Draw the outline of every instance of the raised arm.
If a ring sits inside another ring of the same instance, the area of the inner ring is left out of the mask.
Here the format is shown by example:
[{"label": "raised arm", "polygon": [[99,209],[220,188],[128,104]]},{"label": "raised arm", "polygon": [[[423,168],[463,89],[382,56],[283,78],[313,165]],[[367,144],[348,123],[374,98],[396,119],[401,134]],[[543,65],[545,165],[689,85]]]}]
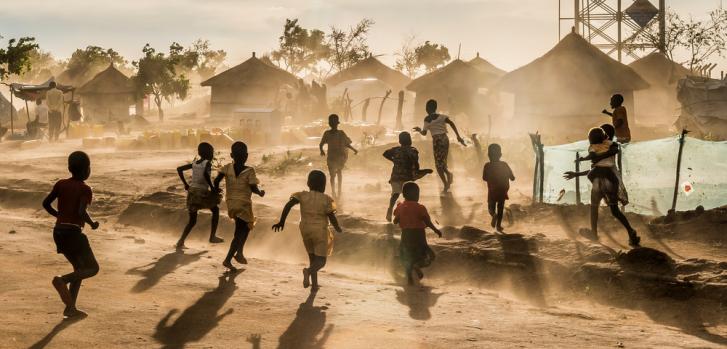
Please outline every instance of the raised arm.
[{"label": "raised arm", "polygon": [[613,113],[612,113],[605,109],[604,110],[603,108],[602,113],[609,116],[613,116]]},{"label": "raised arm", "polygon": [[446,121],[446,123],[450,125],[450,126],[453,130],[457,138],[458,142],[464,146],[466,146],[466,144],[463,138],[461,137],[455,124],[451,119],[447,118]]},{"label": "raised arm", "polygon": [[272,229],[275,231],[282,231],[284,228],[286,219],[289,214],[291,209],[296,205],[300,203],[297,199],[291,197],[284,207],[279,221],[277,224],[273,225]]},{"label": "raised arm", "polygon": [[190,163],[191,164],[184,165],[177,168],[177,172],[184,186],[185,190],[189,190],[189,185],[187,182],[183,172],[192,169],[192,164]]}]

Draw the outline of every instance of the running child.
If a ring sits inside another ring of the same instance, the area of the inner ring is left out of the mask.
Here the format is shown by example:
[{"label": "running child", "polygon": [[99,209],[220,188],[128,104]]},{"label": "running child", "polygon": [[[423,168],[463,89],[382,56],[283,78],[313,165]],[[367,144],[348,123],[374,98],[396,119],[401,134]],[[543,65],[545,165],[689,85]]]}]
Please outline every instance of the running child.
[{"label": "running child", "polygon": [[499,232],[504,232],[501,224],[504,211],[505,201],[509,199],[508,194],[510,182],[515,180],[514,174],[509,166],[506,162],[500,160],[502,155],[501,146],[493,143],[488,146],[488,156],[490,161],[484,165],[482,179],[487,182],[488,190],[488,210],[491,217],[491,227],[495,228]]},{"label": "running child", "polygon": [[[216,236],[216,232],[219,218],[219,210],[218,206],[221,200],[218,189],[214,187],[211,178],[212,161],[214,157],[214,149],[212,145],[203,141],[198,146],[198,151],[199,159],[189,164],[178,167],[177,171],[187,193],[187,207],[189,214],[189,221],[184,229],[180,238],[176,245],[179,248],[184,248],[186,239],[197,221],[198,211],[202,209],[210,209],[212,214],[209,242],[214,243],[222,243],[224,240]],[[183,172],[192,169],[192,176],[191,183],[188,183]]]},{"label": "running child", "polygon": [[228,209],[228,216],[235,221],[235,232],[227,256],[223,262],[224,266],[234,271],[236,268],[230,263],[233,256],[239,264],[248,264],[242,250],[250,232],[253,228],[256,220],[252,208],[252,194],[255,193],[261,197],[265,196],[265,191],[258,188],[259,181],[256,175],[255,169],[246,165],[248,157],[248,149],[245,143],[238,141],[231,146],[231,156],[234,162],[224,166],[219,173],[214,182],[215,187],[218,192],[221,179],[225,179],[226,189],[226,201]]},{"label": "running child", "polygon": [[405,201],[399,204],[394,211],[394,223],[399,225],[402,231],[400,245],[400,257],[404,265],[408,284],[411,285],[415,282],[412,276],[412,272],[416,272],[418,279],[424,278],[421,268],[429,266],[434,258],[434,254],[429,247],[427,243],[425,230],[427,227],[431,229],[440,237],[442,237],[441,231],[433,224],[425,206],[418,203],[420,192],[419,186],[413,182],[408,182],[403,185],[403,194]]},{"label": "running child", "polygon": [[392,191],[386,215],[386,220],[391,223],[392,217],[393,209],[402,191],[404,183],[417,180],[428,174],[434,172],[430,169],[420,169],[419,165],[418,150],[412,146],[412,142],[411,135],[407,132],[401,132],[399,135],[399,146],[388,149],[383,153],[383,157],[393,162],[393,166],[389,182],[391,186]]},{"label": "running child", "polygon": [[610,106],[614,112],[610,112],[605,109],[601,111],[602,113],[611,117],[612,119],[612,124],[615,129],[615,134],[619,143],[625,144],[631,142],[631,134],[628,121],[627,110],[623,105],[624,101],[623,95],[619,94],[614,94],[610,100]]},{"label": "running child", "polygon": [[[88,239],[82,230],[86,223],[94,230],[98,228],[99,223],[91,218],[87,211],[87,206],[92,202],[92,190],[84,181],[90,177],[90,160],[87,154],[79,150],[70,154],[68,158],[68,169],[71,174],[70,178],[57,181],[52,190],[43,202],[43,207],[48,213],[56,218],[56,223],[52,233],[57,249],[57,253],[63,254],[73,268],[73,272],[53,278],[52,283],[66,307],[63,313],[64,317],[82,316],[86,314],[76,308],[76,304],[82,280],[95,276],[99,272],[99,267],[89,243]],[[57,208],[53,208],[52,203],[58,199]]]},{"label": "running child", "polygon": [[[578,176],[587,175],[592,184],[591,195],[591,230],[582,234],[587,238],[596,241],[598,240],[598,226],[597,226],[600,202],[604,200],[609,207],[612,214],[626,229],[629,236],[629,245],[633,247],[638,247],[640,243],[640,238],[629,222],[627,218],[619,208],[619,180],[610,167],[597,166],[593,166],[591,170],[579,172],[568,171],[563,176],[569,180]],[[605,146],[602,145],[606,139],[606,133],[600,128],[593,128],[588,132],[589,143],[594,147],[589,147],[589,152],[594,153],[588,155],[598,156],[600,151],[605,150],[601,155],[607,155],[614,151],[611,145]]]},{"label": "running child", "polygon": [[312,285],[312,291],[317,291],[319,287],[317,272],[325,266],[328,257],[333,253],[333,235],[329,228],[329,222],[338,233],[342,232],[337,220],[335,204],[333,198],[324,193],[326,185],[326,176],[322,171],[314,170],[309,173],[307,183],[309,190],[294,193],[284,208],[279,222],[271,227],[275,231],[283,231],[289,211],[297,204],[301,205],[300,212],[301,220],[299,225],[304,244],[309,256],[309,267],[303,269],[303,285],[305,289]]},{"label": "running child", "polygon": [[[351,140],[344,131],[337,129],[340,123],[339,116],[332,113],[329,117],[329,123],[330,129],[325,131],[321,139],[319,146],[321,156],[326,156],[326,152],[322,149],[325,144],[328,144],[327,163],[330,177],[332,196],[337,197],[341,195],[342,177],[342,171],[347,161],[348,155],[348,149],[352,149],[356,155],[358,152],[352,145]],[[336,189],[336,179],[338,184]]]}]

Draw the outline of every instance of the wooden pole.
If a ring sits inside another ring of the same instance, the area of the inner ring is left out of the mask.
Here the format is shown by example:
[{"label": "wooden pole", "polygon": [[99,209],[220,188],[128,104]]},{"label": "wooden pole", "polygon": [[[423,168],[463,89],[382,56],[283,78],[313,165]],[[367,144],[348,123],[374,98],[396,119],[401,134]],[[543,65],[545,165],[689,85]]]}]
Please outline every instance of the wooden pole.
[{"label": "wooden pole", "polygon": [[11,136],[14,136],[14,106],[13,102],[14,94],[11,86],[10,91],[10,114],[11,132]]},{"label": "wooden pole", "polygon": [[532,198],[532,202],[535,203],[537,199],[537,187],[538,177],[540,162],[540,154],[537,148],[535,138],[537,133],[535,134],[530,134],[531,142],[536,158],[535,159],[535,163],[533,177]]},{"label": "wooden pole", "polygon": [[396,120],[395,129],[398,130],[403,130],[403,123],[402,119],[403,115],[404,91],[402,90],[401,90],[400,90],[398,94],[398,100],[397,109]]},{"label": "wooden pole", "polygon": [[383,107],[386,101],[390,95],[392,91],[393,90],[387,90],[385,95],[383,98],[379,107],[377,119],[377,125],[380,125],[382,116],[382,113]]},{"label": "wooden pole", "polygon": [[370,98],[367,98],[364,102],[362,106],[362,121],[366,121],[367,119],[367,112],[370,102]]},{"label": "wooden pole", "polygon": [[685,141],[685,136],[690,131],[683,129],[679,139],[679,146],[677,162],[675,184],[672,203],[671,212],[675,212],[677,201],[679,185],[680,177],[680,170],[682,158],[683,148]]},{"label": "wooden pole", "polygon": [[31,121],[30,118],[28,103],[27,99],[26,101],[25,99],[26,116],[29,123]]},{"label": "wooden pole", "polygon": [[[580,176],[576,176],[575,178],[576,194],[576,205],[580,205],[581,203],[580,181]],[[580,164],[579,157],[580,159],[579,153],[580,152],[576,152],[575,171],[576,173],[580,172]]]},{"label": "wooden pole", "polygon": [[538,143],[540,158],[539,176],[540,178],[539,199],[540,203],[543,203],[544,187],[544,151],[540,136],[538,136]]}]

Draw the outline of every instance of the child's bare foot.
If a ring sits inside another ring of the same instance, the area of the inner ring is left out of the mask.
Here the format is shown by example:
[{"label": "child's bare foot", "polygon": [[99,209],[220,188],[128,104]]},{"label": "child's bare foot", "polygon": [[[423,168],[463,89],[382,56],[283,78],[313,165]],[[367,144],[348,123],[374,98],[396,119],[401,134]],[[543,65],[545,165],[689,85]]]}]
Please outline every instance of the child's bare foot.
[{"label": "child's bare foot", "polygon": [[424,275],[422,271],[419,267],[416,267],[413,269],[419,279],[421,279],[425,276]]},{"label": "child's bare foot", "polygon": [[183,241],[179,241],[175,246],[177,250],[187,249],[187,248],[184,243]]},{"label": "child's bare foot", "polygon": [[504,228],[501,226],[497,226],[496,229],[496,231],[500,233],[504,233]]},{"label": "child's bare foot", "polygon": [[303,268],[303,284],[304,288],[306,288],[310,287],[310,273],[308,268]]},{"label": "child's bare foot", "polygon": [[248,263],[245,257],[239,253],[234,255],[234,258],[238,263],[243,264],[248,264]]},{"label": "child's bare foot", "polygon": [[67,287],[66,282],[59,276],[53,277],[52,283],[59,295],[64,304],[68,305],[72,303],[71,295]]},{"label": "child's bare foot", "polygon": [[211,236],[209,240],[210,243],[220,243],[224,242],[224,239],[220,238],[216,236]]},{"label": "child's bare foot", "polygon": [[492,228],[495,228],[496,226],[496,217],[493,216],[491,220],[491,223],[490,224]]},{"label": "child's bare foot", "polygon": [[392,219],[393,211],[392,207],[389,207],[387,210],[386,217],[386,221],[388,222],[392,222]]},{"label": "child's bare foot", "polygon": [[74,307],[67,306],[63,313],[64,318],[67,319],[79,317],[86,317],[87,315],[86,313]]},{"label": "child's bare foot", "polygon": [[227,268],[231,271],[237,271],[237,268],[236,268],[232,265],[230,261],[224,261],[222,264],[223,266]]}]

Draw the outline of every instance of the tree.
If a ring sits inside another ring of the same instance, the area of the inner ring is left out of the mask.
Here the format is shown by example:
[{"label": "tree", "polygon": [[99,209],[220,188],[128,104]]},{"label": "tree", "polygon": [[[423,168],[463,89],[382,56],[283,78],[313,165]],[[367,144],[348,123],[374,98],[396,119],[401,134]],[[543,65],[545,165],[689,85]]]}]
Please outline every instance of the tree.
[{"label": "tree", "polygon": [[24,81],[26,81],[35,83],[44,81],[50,77],[58,74],[65,69],[65,65],[66,63],[60,60],[56,60],[50,52],[44,51],[37,48],[30,51],[29,56],[30,64],[30,68],[17,76]]},{"label": "tree", "polygon": [[284,27],[283,33],[279,38],[279,48],[270,53],[270,58],[283,68],[291,73],[295,75],[305,70],[312,70],[319,61],[324,60],[330,56],[330,48],[326,41],[326,36],[323,31],[316,29],[309,30],[304,28],[298,24],[298,19],[286,19]]},{"label": "tree", "polygon": [[370,55],[370,51],[367,42],[367,34],[375,22],[370,19],[363,19],[353,27],[349,27],[348,32],[335,27],[331,27],[331,33],[328,34],[328,44],[331,50],[331,55],[327,58],[331,68],[340,71],[347,69]]},{"label": "tree", "polygon": [[408,37],[403,41],[399,51],[395,53],[396,58],[395,65],[395,69],[405,74],[410,78],[414,78],[417,74],[418,69],[420,65],[417,60],[417,55],[415,51],[414,45],[415,36],[412,35]]},{"label": "tree", "polygon": [[158,52],[147,43],[143,49],[143,57],[139,60],[132,63],[137,69],[137,74],[132,78],[139,97],[146,95],[152,95],[158,110],[159,121],[163,121],[164,115],[162,108],[163,99],[169,102],[174,96],[180,99],[185,99],[190,88],[190,83],[183,73],[178,73],[177,67],[183,66],[177,48],[174,43],[170,47],[170,52],[167,56],[162,52]]},{"label": "tree", "polygon": [[113,63],[118,68],[123,69],[127,69],[126,65],[128,62],[117,52],[111,48],[105,49],[101,47],[92,45],[87,47],[84,49],[78,49],[73,52],[68,62],[66,67],[72,77],[79,74],[87,74],[92,76],[104,69],[108,65]]},{"label": "tree", "polygon": [[[684,34],[683,21],[677,13],[670,9],[666,14],[665,23],[666,21],[664,47],[662,51],[670,60],[675,61],[674,52],[679,46],[679,42]],[[657,48],[661,45],[659,31],[659,20],[652,20],[649,24],[640,34],[641,40],[642,40]]]},{"label": "tree", "polygon": [[430,41],[425,41],[425,43],[415,48],[416,60],[419,66],[424,66],[427,73],[431,72],[443,65],[451,59],[448,48],[442,45],[434,43],[430,43]]},{"label": "tree", "polygon": [[15,74],[21,74],[27,71],[31,68],[31,62],[30,55],[33,50],[39,48],[33,37],[22,37],[19,39],[11,39],[9,40],[6,48],[0,48],[0,80],[5,79],[8,75]]},{"label": "tree", "polygon": [[210,48],[211,46],[209,40],[199,39],[193,43],[189,50],[197,53],[198,57],[195,70],[202,79],[205,80],[213,76],[226,58],[227,54],[225,50],[214,50]]}]

